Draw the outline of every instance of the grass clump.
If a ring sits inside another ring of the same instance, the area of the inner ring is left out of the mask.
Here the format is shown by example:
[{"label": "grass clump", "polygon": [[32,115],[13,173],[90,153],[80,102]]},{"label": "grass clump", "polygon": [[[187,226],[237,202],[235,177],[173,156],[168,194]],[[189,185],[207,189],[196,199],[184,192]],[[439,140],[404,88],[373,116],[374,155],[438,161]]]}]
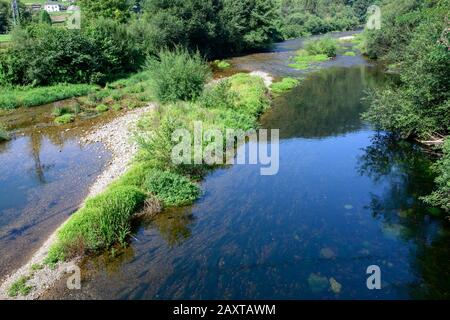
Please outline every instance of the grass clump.
[{"label": "grass clump", "polygon": [[70,113],[65,113],[67,114],[64,114],[55,118],[54,122],[61,125],[70,123],[74,121],[75,120],[75,116],[74,115]]},{"label": "grass clump", "polygon": [[356,53],[352,51],[347,51],[349,52],[346,52],[345,51],[344,56],[356,56]]},{"label": "grass clump", "polygon": [[83,208],[77,211],[66,224],[62,227],[57,236],[57,242],[52,246],[46,259],[46,264],[51,264],[71,257],[86,252],[94,251],[107,248],[116,243],[125,244],[126,239],[131,231],[131,216],[144,202],[146,195],[140,189],[130,186],[116,186],[110,188],[102,194],[88,200]]},{"label": "grass clump", "polygon": [[108,106],[104,104],[102,104],[98,105],[95,109],[96,111],[101,113],[104,112],[108,111],[109,109],[109,107]]},{"label": "grass clump", "polygon": [[294,88],[295,87],[299,84],[299,80],[293,78],[285,77],[287,78],[283,78],[280,82],[273,83],[271,86],[271,90],[273,94],[278,95],[279,95]]},{"label": "grass clump", "polygon": [[43,87],[21,87],[1,88],[2,92],[0,96],[0,109],[12,109],[20,107],[29,107],[41,105],[69,98],[86,95],[98,89],[97,85],[79,84],[60,84],[56,85]]},{"label": "grass clump", "polygon": [[200,196],[200,188],[185,177],[173,172],[154,169],[147,174],[144,184],[146,190],[151,193],[167,207],[180,206],[188,205],[192,203]]},{"label": "grass clump", "polygon": [[294,63],[288,65],[299,70],[305,70],[311,67],[311,65],[329,60],[330,58],[335,57],[337,53],[337,49],[338,45],[336,40],[329,37],[325,37],[317,40],[306,41],[305,48],[297,51],[297,55],[294,59]]},{"label": "grass clump", "polygon": [[215,66],[220,69],[227,69],[231,67],[231,65],[228,61],[224,60],[215,60],[214,63]]},{"label": "grass clump", "polygon": [[165,50],[160,52],[158,58],[150,57],[146,63],[146,68],[150,74],[150,76],[153,81],[154,90],[156,98],[161,102],[173,102],[179,100],[187,101],[197,98],[202,93],[204,85],[210,76],[210,69],[198,52],[194,54],[190,54],[187,50],[179,48],[173,51]]},{"label": "grass clump", "polygon": [[16,297],[19,295],[23,296],[27,296],[31,291],[33,287],[27,284],[27,283],[30,278],[29,276],[22,276],[17,280],[8,288],[8,292],[7,292],[9,297]]},{"label": "grass clump", "polygon": [[123,107],[119,104],[116,104],[112,105],[111,109],[115,111],[120,111],[122,108]]}]

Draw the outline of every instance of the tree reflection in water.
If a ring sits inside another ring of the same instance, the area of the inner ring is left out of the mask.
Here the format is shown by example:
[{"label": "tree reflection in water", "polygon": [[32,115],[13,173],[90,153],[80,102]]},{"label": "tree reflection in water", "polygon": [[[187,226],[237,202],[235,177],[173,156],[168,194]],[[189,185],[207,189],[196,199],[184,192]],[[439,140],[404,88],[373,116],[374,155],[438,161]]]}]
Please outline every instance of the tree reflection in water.
[{"label": "tree reflection in water", "polygon": [[439,210],[427,207],[419,197],[429,194],[433,188],[433,174],[430,169],[431,160],[422,152],[419,147],[406,141],[399,140],[390,135],[379,133],[372,138],[372,144],[365,149],[358,162],[358,170],[360,174],[370,177],[374,182],[385,186],[382,195],[371,194],[371,201],[368,206],[374,217],[382,221],[384,232],[400,238],[413,244],[413,249],[411,253],[411,264],[417,278],[416,282],[409,285],[411,298],[425,298],[446,299],[450,298],[450,229],[450,224],[439,215]]}]

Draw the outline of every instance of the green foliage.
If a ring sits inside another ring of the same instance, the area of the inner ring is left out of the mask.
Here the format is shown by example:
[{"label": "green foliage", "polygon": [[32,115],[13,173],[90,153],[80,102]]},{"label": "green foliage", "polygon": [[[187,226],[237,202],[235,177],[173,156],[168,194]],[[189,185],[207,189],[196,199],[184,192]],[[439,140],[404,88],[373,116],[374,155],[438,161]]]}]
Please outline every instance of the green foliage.
[{"label": "green foliage", "polygon": [[304,70],[309,68],[313,65],[317,63],[323,62],[329,60],[329,57],[325,54],[321,54],[313,55],[309,54],[306,50],[299,50],[298,49],[297,54],[294,58],[294,63],[289,64],[289,66],[299,70]]},{"label": "green foliage", "polygon": [[353,30],[360,24],[364,22],[367,9],[373,2],[369,0],[344,1],[338,0],[331,1],[329,0],[280,0],[280,15],[279,28],[282,34],[285,39],[294,38],[311,34],[321,34],[333,31]]},{"label": "green foliage", "polygon": [[108,111],[109,109],[109,107],[108,106],[104,104],[102,104],[98,105],[95,109],[96,111],[101,113],[104,112]]},{"label": "green foliage", "polygon": [[75,120],[75,116],[74,115],[70,113],[65,113],[67,114],[64,114],[55,118],[54,122],[57,124],[61,124],[61,125],[70,123],[74,121]]},{"label": "green foliage", "polygon": [[216,85],[208,86],[205,89],[202,95],[199,100],[200,105],[206,108],[223,108],[232,107],[236,105],[237,94],[231,90],[231,82],[228,80],[220,80]]},{"label": "green foliage", "polygon": [[11,44],[0,56],[0,84],[39,85],[46,85],[65,82],[70,83],[104,83],[109,80],[137,70],[144,60],[144,55],[137,48],[135,39],[126,26],[113,20],[99,19],[80,30],[70,30],[63,28],[53,28],[47,24],[35,24],[25,28],[18,28],[14,31]]},{"label": "green foliage", "polygon": [[0,96],[0,109],[12,109],[20,107],[29,107],[41,105],[69,98],[82,96],[95,91],[99,88],[95,85],[79,84],[59,84],[57,85],[42,87],[16,87],[8,88],[10,87],[1,88],[2,92]]},{"label": "green foliage", "polygon": [[186,50],[177,48],[173,51],[164,50],[160,52],[158,58],[151,57],[147,60],[146,67],[154,83],[154,89],[157,99],[162,102],[173,102],[179,100],[189,100],[197,98],[202,93],[204,85],[210,76],[210,71],[208,66],[198,52],[191,54]]},{"label": "green foliage", "polygon": [[356,56],[356,53],[352,51],[348,51],[344,53],[344,56]]},{"label": "green foliage", "polygon": [[30,278],[29,276],[22,276],[17,280],[9,287],[7,292],[9,297],[16,297],[19,295],[23,296],[27,296],[31,291],[33,287],[27,284],[27,283]]},{"label": "green foliage", "polygon": [[225,60],[215,60],[214,63],[215,66],[220,69],[227,69],[231,67],[231,64]]},{"label": "green foliage", "polygon": [[123,0],[78,0],[77,3],[81,8],[81,10],[85,18],[89,20],[93,20],[99,18],[99,17],[113,19],[120,22],[124,22],[131,17],[131,2]]},{"label": "green foliage", "polygon": [[440,207],[450,213],[450,139],[447,139],[444,144],[443,149],[444,156],[435,164],[433,168],[437,175],[436,181],[437,189],[432,194],[424,198],[427,203],[433,206]]},{"label": "green foliage", "polygon": [[117,186],[108,188],[105,192],[87,201],[84,207],[77,211],[58,232],[57,237],[57,242],[52,246],[46,259],[46,264],[51,264],[71,257],[82,253],[107,248],[117,242],[124,244],[131,230],[131,216],[144,202],[146,195],[137,188],[129,186]]},{"label": "green foliage", "polygon": [[144,184],[145,189],[152,194],[167,207],[189,205],[200,196],[200,188],[185,177],[173,172],[154,169],[147,174]]},{"label": "green foliage", "polygon": [[278,95],[290,90],[297,86],[300,82],[296,79],[287,77],[281,80],[281,81],[273,83],[271,87],[271,91],[276,95]]},{"label": "green foliage", "polygon": [[[415,7],[411,9],[415,16],[419,15],[421,22],[410,33],[406,45],[403,40],[396,42],[382,58],[387,59],[392,56],[397,57],[392,61],[400,61],[399,67],[401,80],[400,85],[393,85],[385,89],[372,94],[372,106],[365,116],[369,120],[373,122],[378,128],[396,132],[405,138],[412,137],[428,138],[435,133],[448,134],[450,127],[450,104],[449,100],[450,84],[450,52],[446,46],[439,42],[442,31],[445,27],[445,9],[450,4],[448,0],[444,0],[431,7],[424,7],[417,12]],[[395,19],[403,21],[410,19],[411,11]],[[388,26],[383,32],[390,33]]]},{"label": "green foliage", "polygon": [[324,37],[317,40],[311,40],[306,42],[305,45],[305,50],[311,55],[317,55],[324,54],[328,57],[335,57],[337,52],[337,41],[334,39],[330,37]]},{"label": "green foliage", "polygon": [[52,21],[50,16],[48,12],[44,10],[41,10],[39,14],[39,23],[50,25],[52,25]]}]

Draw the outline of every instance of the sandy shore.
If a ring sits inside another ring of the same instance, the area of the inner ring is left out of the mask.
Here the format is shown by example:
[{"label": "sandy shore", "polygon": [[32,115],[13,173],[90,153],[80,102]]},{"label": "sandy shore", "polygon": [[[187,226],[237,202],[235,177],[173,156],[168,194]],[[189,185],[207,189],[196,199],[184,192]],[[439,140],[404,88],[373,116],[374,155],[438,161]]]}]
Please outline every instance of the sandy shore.
[{"label": "sandy shore", "polygon": [[[90,188],[88,198],[98,194],[104,190],[110,183],[122,175],[127,169],[130,162],[133,158],[137,151],[137,145],[132,141],[130,131],[135,125],[140,117],[154,108],[153,103],[149,106],[130,111],[118,118],[87,134],[87,136],[80,139],[80,143],[85,144],[100,142],[104,144],[111,153],[111,162]],[[47,266],[43,266],[43,262],[47,255],[49,249],[56,240],[56,235],[58,230],[56,230],[46,241],[27,263],[12,274],[6,277],[0,288],[0,300],[11,299],[7,293],[9,287],[16,281],[22,277],[28,278],[27,285],[32,287],[31,292],[26,296],[18,296],[13,299],[28,299],[26,300],[38,299],[40,295],[58,280],[65,275],[67,270],[75,266],[78,261],[74,260],[68,262],[58,263],[53,269]],[[38,266],[43,268],[35,268]]]}]

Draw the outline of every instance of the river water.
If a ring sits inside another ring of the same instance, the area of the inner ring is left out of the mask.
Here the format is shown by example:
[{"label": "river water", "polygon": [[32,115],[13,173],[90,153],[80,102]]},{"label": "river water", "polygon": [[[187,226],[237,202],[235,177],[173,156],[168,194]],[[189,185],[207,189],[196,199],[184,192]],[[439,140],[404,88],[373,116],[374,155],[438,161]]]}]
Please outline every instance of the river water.
[{"label": "river water", "polygon": [[[364,101],[365,91],[392,81],[381,69],[358,56],[352,57],[339,55],[336,60],[325,63],[314,72],[296,71],[288,67],[289,59],[302,44],[302,39],[279,43],[272,51],[232,59],[234,68],[242,70],[263,70],[280,77],[288,75],[303,77],[302,83],[297,88],[273,101],[272,108],[260,118],[262,127],[280,129],[280,172],[273,176],[260,176],[260,167],[253,165],[237,165],[211,172],[202,183],[203,195],[193,206],[165,211],[154,220],[146,221],[139,225],[128,248],[85,259],[82,263],[82,289],[71,291],[65,288],[65,278],[46,294],[44,298],[145,299],[393,299],[448,298],[450,290],[450,229],[434,209],[423,206],[419,198],[431,191],[433,177],[429,169],[430,162],[418,147],[409,143],[396,141],[384,133],[378,133],[360,119],[360,114],[368,107]],[[368,290],[366,269],[372,265],[380,266],[381,274],[381,290]]]},{"label": "river water", "polygon": [[1,112],[0,122],[7,125],[13,136],[10,141],[0,142],[0,279],[25,263],[36,250],[43,244],[50,234],[74,212],[86,196],[89,186],[102,171],[110,156],[106,149],[101,144],[81,145],[78,140],[86,130],[91,130],[108,116],[101,116],[94,119],[77,120],[76,123],[63,126],[58,126],[53,123],[52,109],[72,101],[66,101],[37,107]]}]

